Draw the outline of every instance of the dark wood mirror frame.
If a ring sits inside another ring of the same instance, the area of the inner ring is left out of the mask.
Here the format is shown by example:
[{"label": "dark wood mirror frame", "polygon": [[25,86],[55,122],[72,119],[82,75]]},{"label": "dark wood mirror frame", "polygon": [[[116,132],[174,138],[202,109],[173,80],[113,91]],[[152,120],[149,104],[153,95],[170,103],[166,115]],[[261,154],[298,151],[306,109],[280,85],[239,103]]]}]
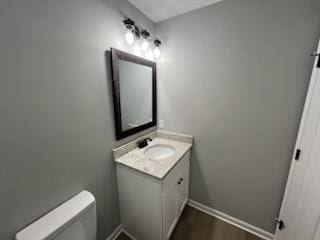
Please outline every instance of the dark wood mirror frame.
[{"label": "dark wood mirror frame", "polygon": [[[156,63],[140,57],[112,48],[111,49],[112,75],[113,97],[115,122],[116,132],[115,130],[116,136],[116,141],[139,132],[148,128],[156,126],[157,120],[157,105],[156,82]],[[121,60],[150,67],[152,68],[152,121],[142,125],[123,131],[122,128],[121,118],[120,91],[119,66],[119,60]]]}]

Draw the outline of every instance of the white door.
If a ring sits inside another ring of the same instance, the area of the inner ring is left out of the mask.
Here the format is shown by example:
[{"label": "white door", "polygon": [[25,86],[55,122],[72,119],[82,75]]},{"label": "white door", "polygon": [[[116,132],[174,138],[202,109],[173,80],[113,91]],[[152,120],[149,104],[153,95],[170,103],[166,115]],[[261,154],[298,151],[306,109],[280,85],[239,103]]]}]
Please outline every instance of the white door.
[{"label": "white door", "polygon": [[177,181],[174,181],[163,196],[163,239],[169,239],[170,236],[177,222],[177,202],[178,186]]},{"label": "white door", "polygon": [[178,198],[177,205],[178,203],[177,209],[178,213],[177,214],[179,218],[181,215],[187,201],[188,197],[189,179],[189,169],[190,163],[188,162],[184,167],[179,178],[178,179],[178,190],[179,188],[178,194]]},{"label": "white door", "polygon": [[298,137],[296,145],[296,150],[301,149],[300,159],[296,160],[294,155],[285,194],[279,218],[284,222],[285,227],[281,230],[277,229],[276,236],[276,240],[320,240],[320,69],[317,65],[319,58],[317,56],[313,71],[307,98],[301,123]]}]

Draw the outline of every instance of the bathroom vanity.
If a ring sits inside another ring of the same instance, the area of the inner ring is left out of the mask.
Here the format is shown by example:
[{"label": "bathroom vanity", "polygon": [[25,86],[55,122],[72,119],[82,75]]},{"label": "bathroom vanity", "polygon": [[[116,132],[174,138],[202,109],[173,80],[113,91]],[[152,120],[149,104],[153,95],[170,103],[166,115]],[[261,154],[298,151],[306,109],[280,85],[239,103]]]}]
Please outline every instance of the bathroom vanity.
[{"label": "bathroom vanity", "polygon": [[[190,158],[190,151],[192,144],[192,137],[184,135],[158,131],[154,131],[113,151],[116,167],[122,228],[132,239],[141,240],[165,240],[169,239],[188,199]],[[113,88],[116,138],[118,140],[150,128],[155,128],[157,123],[156,63],[116,49],[111,49],[112,61]]]},{"label": "bathroom vanity", "polygon": [[[139,240],[162,240],[169,239],[180,216],[187,202],[188,197],[190,158],[190,152],[192,145],[192,137],[184,135],[176,134],[160,131],[156,131],[135,141],[113,150],[116,166],[122,227],[126,233],[134,239]],[[138,141],[147,137],[152,139],[147,146],[141,149],[136,146]]]}]

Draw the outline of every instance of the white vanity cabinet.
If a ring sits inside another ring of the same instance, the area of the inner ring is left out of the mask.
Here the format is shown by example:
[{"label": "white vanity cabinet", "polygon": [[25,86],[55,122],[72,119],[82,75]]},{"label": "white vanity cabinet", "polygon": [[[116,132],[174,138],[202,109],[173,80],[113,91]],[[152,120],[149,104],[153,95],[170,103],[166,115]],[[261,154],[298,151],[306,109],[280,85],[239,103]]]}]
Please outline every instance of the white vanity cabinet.
[{"label": "white vanity cabinet", "polygon": [[125,232],[136,240],[165,240],[169,239],[187,202],[189,185],[190,153],[189,149],[172,169],[168,172],[164,178],[160,179],[135,170],[117,163],[117,174],[119,197],[120,207],[122,226]]},{"label": "white vanity cabinet", "polygon": [[162,208],[163,214],[163,239],[169,239],[180,216],[183,210],[185,205],[188,198],[188,191],[189,169],[189,161],[183,168],[181,172],[177,176],[177,177],[171,184],[166,191],[162,193],[163,209]]}]

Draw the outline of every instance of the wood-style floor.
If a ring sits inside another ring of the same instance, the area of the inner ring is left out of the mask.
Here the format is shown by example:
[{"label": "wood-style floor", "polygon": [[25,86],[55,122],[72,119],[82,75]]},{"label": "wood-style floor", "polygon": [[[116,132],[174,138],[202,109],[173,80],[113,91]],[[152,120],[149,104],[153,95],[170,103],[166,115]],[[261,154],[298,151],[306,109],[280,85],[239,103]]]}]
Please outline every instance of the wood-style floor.
[{"label": "wood-style floor", "polygon": [[[245,231],[225,222],[211,216],[187,205],[179,221],[173,234],[172,235],[171,240],[260,240],[262,239]],[[123,233],[116,240],[132,240]]]}]

